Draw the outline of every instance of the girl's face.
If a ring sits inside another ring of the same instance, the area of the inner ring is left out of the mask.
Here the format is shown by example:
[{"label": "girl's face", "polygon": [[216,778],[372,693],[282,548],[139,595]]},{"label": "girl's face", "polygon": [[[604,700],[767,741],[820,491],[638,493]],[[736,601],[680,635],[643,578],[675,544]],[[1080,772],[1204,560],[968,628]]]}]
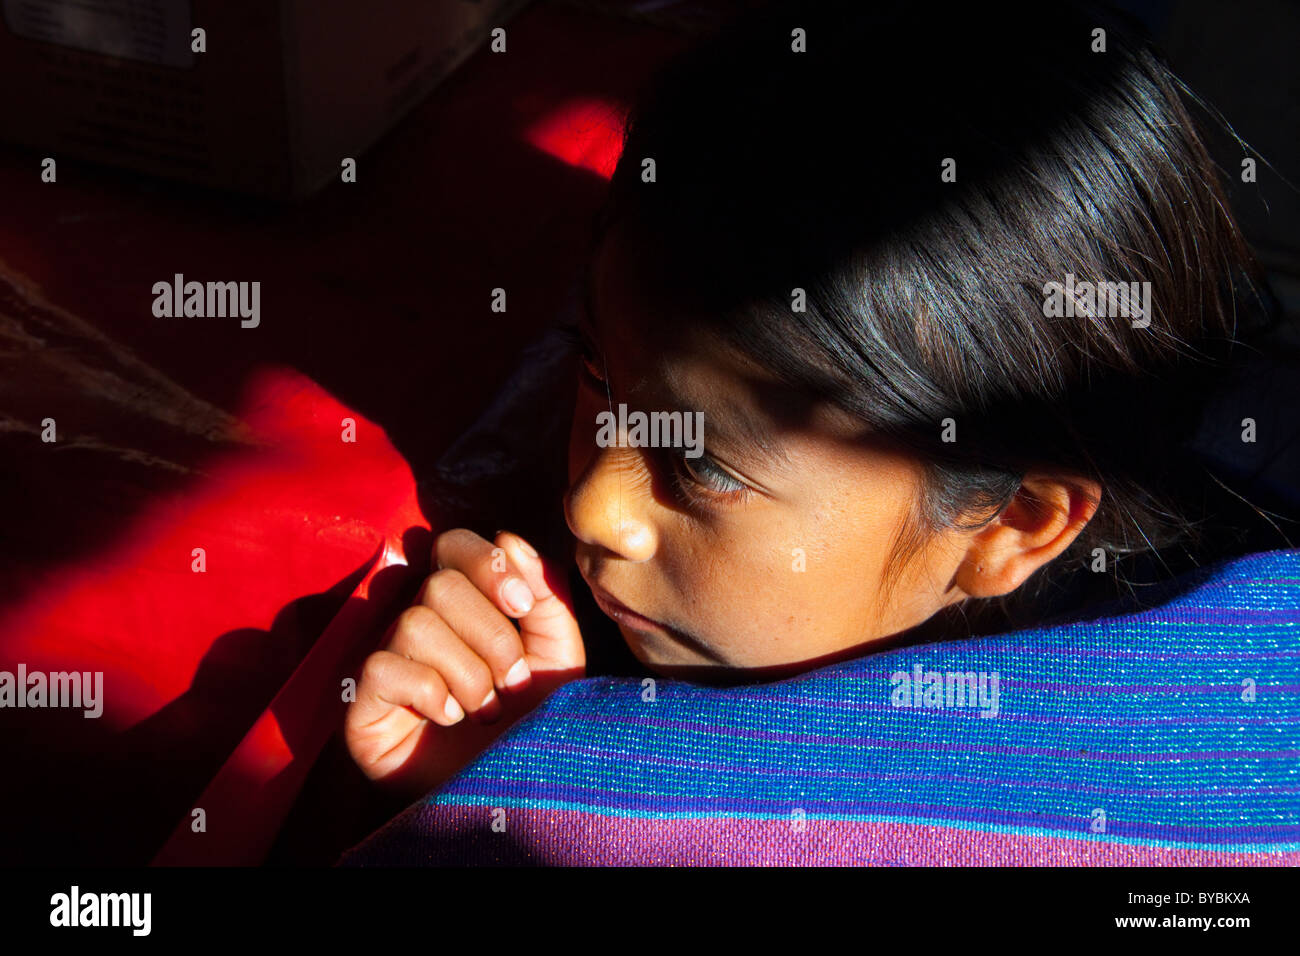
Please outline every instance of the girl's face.
[{"label": "girl's face", "polygon": [[[669,339],[657,325],[651,298],[637,281],[636,253],[616,227],[593,262],[592,314],[583,326],[588,343],[570,441],[566,520],[577,540],[576,560],[581,573],[639,661],[659,673],[691,676],[699,669],[762,669],[763,676],[780,676],[860,653],[864,646],[917,625],[964,595],[952,582],[965,550],[960,534],[934,535],[907,565],[889,595],[884,588],[887,558],[921,488],[917,461],[864,443],[844,415],[826,406],[813,406],[783,388],[773,376],[697,330]],[[703,412],[703,455],[686,457],[691,448],[628,447],[623,433],[620,446],[601,447],[601,412],[618,414],[622,403],[628,412]]]}]

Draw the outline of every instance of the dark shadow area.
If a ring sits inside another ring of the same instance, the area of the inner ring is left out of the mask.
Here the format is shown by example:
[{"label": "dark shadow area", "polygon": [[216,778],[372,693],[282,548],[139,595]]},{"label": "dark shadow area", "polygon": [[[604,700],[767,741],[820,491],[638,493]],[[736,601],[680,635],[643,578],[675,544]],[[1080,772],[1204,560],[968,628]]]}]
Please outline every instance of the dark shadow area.
[{"label": "dark shadow area", "polygon": [[[476,808],[484,817],[484,825],[476,827],[463,826],[449,833],[441,834],[437,843],[410,839],[409,829],[397,826],[375,835],[372,842],[368,842],[363,852],[365,859],[384,859],[383,867],[471,866],[480,867],[545,867],[552,861],[532,847],[528,835],[518,836],[509,829],[507,812],[507,828],[500,831],[491,830],[489,808]],[[343,867],[366,866],[347,854],[337,861]]]},{"label": "dark shadow area", "polygon": [[[7,502],[25,502],[8,516],[4,555],[24,575],[104,548],[152,496],[188,486],[214,452],[246,448],[237,419],[249,374],[261,366],[288,366],[311,378],[347,408],[379,424],[420,479],[492,397],[527,345],[552,321],[585,254],[589,221],[604,190],[601,176],[548,155],[526,140],[529,127],[577,98],[629,99],[640,71],[686,38],[539,3],[525,10],[511,28],[532,54],[495,60],[480,52],[364,156],[356,184],[335,183],[301,204],[274,203],[69,161],[59,187],[33,187],[29,170],[40,167],[38,152],[7,146],[0,150],[0,184],[15,241],[0,239],[0,262],[28,294],[0,284],[0,312],[17,321],[12,340],[22,348],[0,356],[0,393],[14,419],[30,425],[48,414],[60,420],[60,441],[93,440],[88,449],[51,455],[35,431],[0,430],[8,466],[3,473]],[[261,280],[261,325],[243,330],[237,320],[154,318],[152,285],[179,272],[197,279]],[[589,62],[559,64],[542,49],[584,49]],[[81,487],[88,467],[104,470],[103,490]],[[112,374],[115,390],[95,390],[86,379]],[[494,288],[508,292],[506,312],[491,310]],[[532,87],[529,100],[518,104],[509,93]]]},{"label": "dark shadow area", "polygon": [[123,733],[114,731],[99,719],[87,719],[77,710],[27,710],[7,712],[0,764],[22,770],[13,776],[20,784],[3,788],[0,811],[6,823],[6,855],[9,862],[25,864],[144,865],[281,688],[373,563],[369,561],[327,591],[292,601],[277,614],[270,630],[247,628],[219,635],[203,658],[188,691]]},{"label": "dark shadow area", "polygon": [[[350,410],[378,424],[415,473],[426,515],[436,516],[434,463],[490,399],[529,341],[552,321],[586,248],[588,218],[604,189],[600,175],[550,156],[526,140],[529,127],[572,99],[593,97],[592,75],[611,104],[629,98],[642,71],[682,36],[578,12],[533,7],[510,24],[522,55],[492,60],[482,51],[448,78],[428,100],[362,157],[356,184],[336,183],[308,201],[287,205],[164,181],[62,157],[58,186],[39,183],[40,151],[8,146],[0,150],[0,181],[9,228],[0,239],[0,456],[5,520],[0,579],[4,602],[19,602],[61,566],[103,553],[157,500],[199,486],[218,455],[271,452],[239,422],[248,378],[261,367],[283,365],[305,374]],[[5,714],[4,763],[24,768],[21,785],[6,788],[4,802],[15,862],[145,863],[290,674],[356,584],[360,570],[326,592],[286,603],[269,632],[252,627],[216,636],[187,693],[123,735],[54,711]],[[261,280],[261,325],[244,330],[235,319],[155,319],[151,286],[179,272],[200,280]],[[59,444],[41,443],[38,423],[47,416],[57,420]],[[491,310],[491,291],[499,286],[509,293],[506,312]],[[554,49],[585,49],[585,57],[555,61]]]}]

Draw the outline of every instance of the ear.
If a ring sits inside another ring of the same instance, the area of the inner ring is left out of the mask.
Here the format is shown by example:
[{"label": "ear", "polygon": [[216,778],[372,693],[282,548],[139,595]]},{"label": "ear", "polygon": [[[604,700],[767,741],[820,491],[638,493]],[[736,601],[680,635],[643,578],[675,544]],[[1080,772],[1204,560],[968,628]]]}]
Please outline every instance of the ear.
[{"label": "ear", "polygon": [[1077,476],[1028,473],[1015,496],[998,517],[971,538],[965,555],[956,572],[955,583],[969,597],[991,597],[1011,593],[1035,572],[1062,553],[1077,537],[1096,512],[1102,493],[1101,486],[1093,480]]}]

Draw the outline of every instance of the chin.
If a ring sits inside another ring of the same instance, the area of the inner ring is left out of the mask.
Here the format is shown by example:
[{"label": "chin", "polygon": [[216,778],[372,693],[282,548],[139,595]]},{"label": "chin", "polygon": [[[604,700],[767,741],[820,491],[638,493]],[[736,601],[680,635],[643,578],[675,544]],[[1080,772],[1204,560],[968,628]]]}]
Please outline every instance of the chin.
[{"label": "chin", "polygon": [[669,672],[681,668],[718,667],[717,663],[709,660],[667,638],[630,629],[623,625],[617,625],[625,643],[635,658],[648,669],[664,676],[672,676]]}]

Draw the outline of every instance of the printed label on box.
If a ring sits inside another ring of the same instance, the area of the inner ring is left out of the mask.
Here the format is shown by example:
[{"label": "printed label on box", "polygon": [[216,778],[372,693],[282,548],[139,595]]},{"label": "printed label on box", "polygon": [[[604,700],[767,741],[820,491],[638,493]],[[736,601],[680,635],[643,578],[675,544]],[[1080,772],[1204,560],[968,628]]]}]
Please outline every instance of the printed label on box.
[{"label": "printed label on box", "polygon": [[192,0],[3,0],[4,20],[11,32],[20,37],[120,58],[178,67],[193,67],[194,56],[191,47]]}]

